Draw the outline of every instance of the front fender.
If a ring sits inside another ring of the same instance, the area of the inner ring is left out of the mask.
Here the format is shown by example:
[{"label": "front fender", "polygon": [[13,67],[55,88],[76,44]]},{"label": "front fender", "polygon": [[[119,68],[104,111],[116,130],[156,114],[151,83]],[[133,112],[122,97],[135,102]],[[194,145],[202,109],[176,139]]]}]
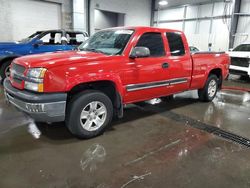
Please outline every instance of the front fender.
[{"label": "front fender", "polygon": [[45,75],[44,81],[45,85],[44,86],[44,91],[49,93],[52,92],[67,92],[71,91],[74,87],[81,84],[85,84],[93,82],[104,81],[111,81],[115,86],[117,91],[123,96],[124,93],[121,80],[119,76],[119,74],[110,72],[103,73],[105,72],[87,71],[85,70],[84,72],[73,67],[69,69],[62,66],[60,67],[55,67],[51,69],[48,69]]},{"label": "front fender", "polygon": [[68,91],[69,91],[74,87],[80,84],[95,82],[102,81],[109,81],[113,82],[115,86],[117,91],[123,96],[124,91],[123,90],[122,83],[120,78],[119,75],[111,73],[86,73],[86,74],[75,76],[69,76],[65,79],[67,80],[66,83],[65,90]]}]

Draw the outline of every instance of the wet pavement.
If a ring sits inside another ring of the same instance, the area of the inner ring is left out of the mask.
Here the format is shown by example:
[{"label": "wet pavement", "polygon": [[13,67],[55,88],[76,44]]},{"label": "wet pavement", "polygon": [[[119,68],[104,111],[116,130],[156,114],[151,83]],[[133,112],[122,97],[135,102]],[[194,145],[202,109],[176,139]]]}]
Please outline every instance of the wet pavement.
[{"label": "wet pavement", "polygon": [[[2,87],[0,89],[0,187],[69,187],[118,188],[181,187],[221,187],[250,187],[250,149],[242,145],[200,129],[199,125],[213,126],[222,130],[228,131],[237,135],[250,139],[250,98],[249,93],[237,91],[221,91],[212,103],[202,103],[198,101],[196,92],[186,92],[175,96],[174,100],[155,104],[160,100],[155,100],[145,103],[130,105],[126,108],[123,119],[114,121],[105,134],[90,140],[80,140],[73,137],[62,123],[54,124],[37,124],[38,130],[41,134],[34,135],[35,130],[28,126],[32,121],[13,108],[6,105],[4,101]],[[228,80],[225,85],[237,85],[238,80]],[[250,86],[247,82],[239,82],[242,87]]]},{"label": "wet pavement", "polygon": [[227,86],[234,87],[239,87],[250,90],[250,78],[248,77],[241,76],[235,75],[229,75],[228,80],[224,82],[223,86],[224,85],[226,88]]}]

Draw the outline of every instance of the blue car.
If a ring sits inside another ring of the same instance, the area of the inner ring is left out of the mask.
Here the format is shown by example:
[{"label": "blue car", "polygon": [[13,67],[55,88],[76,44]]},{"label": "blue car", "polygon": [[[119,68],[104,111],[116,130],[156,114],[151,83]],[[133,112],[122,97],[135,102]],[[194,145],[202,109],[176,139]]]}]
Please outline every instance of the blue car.
[{"label": "blue car", "polygon": [[88,33],[84,32],[71,31],[59,30],[50,30],[46,31],[39,31],[33,34],[27,38],[17,42],[0,42],[0,74],[2,82],[9,75],[9,67],[12,61],[16,58],[25,55],[36,54],[40,53],[49,52],[62,51],[71,50],[75,48],[88,38]]}]

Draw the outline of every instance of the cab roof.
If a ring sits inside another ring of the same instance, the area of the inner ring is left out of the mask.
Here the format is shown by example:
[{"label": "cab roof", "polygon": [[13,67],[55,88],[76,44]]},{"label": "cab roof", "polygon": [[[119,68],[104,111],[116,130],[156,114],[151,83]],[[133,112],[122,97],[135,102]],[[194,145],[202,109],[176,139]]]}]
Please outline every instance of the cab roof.
[{"label": "cab roof", "polygon": [[116,27],[104,29],[105,30],[119,29],[123,29],[138,30],[136,31],[141,30],[148,30],[162,32],[181,32],[182,34],[182,31],[178,30],[171,29],[165,28],[152,27],[144,26],[126,26],[124,27]]}]

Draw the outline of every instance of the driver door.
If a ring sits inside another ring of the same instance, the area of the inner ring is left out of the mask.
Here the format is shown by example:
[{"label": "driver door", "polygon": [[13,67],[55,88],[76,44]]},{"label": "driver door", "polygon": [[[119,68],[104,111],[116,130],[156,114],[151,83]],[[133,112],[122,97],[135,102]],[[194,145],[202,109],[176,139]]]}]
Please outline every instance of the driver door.
[{"label": "driver door", "polygon": [[126,79],[125,84],[126,91],[125,100],[131,102],[132,102],[154,98],[159,96],[166,95],[167,91],[167,87],[168,83],[163,81],[165,81],[168,79],[167,68],[168,70],[167,64],[166,53],[163,40],[163,34],[159,32],[147,32],[142,34],[135,47],[147,47],[150,51],[150,57],[145,57],[130,59],[130,71],[123,73]]}]

